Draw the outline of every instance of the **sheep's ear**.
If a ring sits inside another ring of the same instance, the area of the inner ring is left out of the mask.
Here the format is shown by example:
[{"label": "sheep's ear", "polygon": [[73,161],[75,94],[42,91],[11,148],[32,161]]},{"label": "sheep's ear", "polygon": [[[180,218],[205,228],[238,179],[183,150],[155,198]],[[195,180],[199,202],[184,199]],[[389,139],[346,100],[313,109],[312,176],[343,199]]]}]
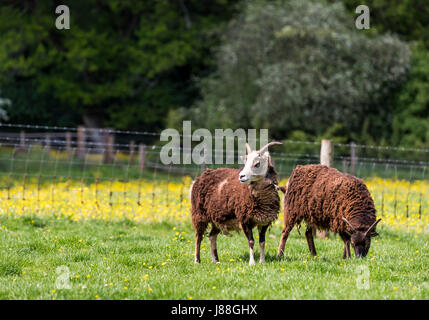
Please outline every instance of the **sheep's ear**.
[{"label": "sheep's ear", "polygon": [[269,157],[268,160],[268,165],[271,167],[273,167],[273,163],[271,157]]},{"label": "sheep's ear", "polygon": [[265,165],[267,167],[271,165],[272,167],[271,160],[271,159],[268,151],[266,151],[261,155],[260,156],[260,157]]},{"label": "sheep's ear", "polygon": [[267,151],[264,152],[264,153],[260,155],[261,157],[267,160],[271,159],[270,158],[269,152]]}]

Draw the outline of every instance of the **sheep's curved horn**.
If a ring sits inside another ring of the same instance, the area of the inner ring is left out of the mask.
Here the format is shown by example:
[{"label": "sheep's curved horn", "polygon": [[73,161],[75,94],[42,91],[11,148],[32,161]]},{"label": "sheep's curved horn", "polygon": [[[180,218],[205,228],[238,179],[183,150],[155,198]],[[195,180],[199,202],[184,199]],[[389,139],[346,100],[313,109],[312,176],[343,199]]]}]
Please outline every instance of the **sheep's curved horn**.
[{"label": "sheep's curved horn", "polygon": [[259,150],[259,154],[261,154],[262,155],[270,146],[275,145],[280,145],[283,143],[275,141],[273,142],[271,142],[266,145]]},{"label": "sheep's curved horn", "polygon": [[365,237],[374,227],[375,229],[375,226],[383,219],[379,218],[381,219],[376,220],[368,229],[365,233]]},{"label": "sheep's curved horn", "polygon": [[250,146],[247,142],[246,145],[246,149],[248,154],[250,154],[252,151]]},{"label": "sheep's curved horn", "polygon": [[353,232],[356,232],[355,228],[354,228],[348,220],[344,217],[342,217],[343,222],[344,221],[349,225]]}]

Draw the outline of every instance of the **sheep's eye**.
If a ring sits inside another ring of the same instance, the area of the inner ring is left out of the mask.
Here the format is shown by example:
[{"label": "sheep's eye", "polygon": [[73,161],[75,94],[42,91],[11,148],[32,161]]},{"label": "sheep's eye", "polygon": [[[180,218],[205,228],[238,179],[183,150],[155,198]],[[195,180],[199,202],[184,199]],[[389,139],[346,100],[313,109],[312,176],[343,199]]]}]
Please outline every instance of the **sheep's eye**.
[{"label": "sheep's eye", "polygon": [[259,168],[260,164],[260,162],[256,162],[254,165],[255,168]]}]

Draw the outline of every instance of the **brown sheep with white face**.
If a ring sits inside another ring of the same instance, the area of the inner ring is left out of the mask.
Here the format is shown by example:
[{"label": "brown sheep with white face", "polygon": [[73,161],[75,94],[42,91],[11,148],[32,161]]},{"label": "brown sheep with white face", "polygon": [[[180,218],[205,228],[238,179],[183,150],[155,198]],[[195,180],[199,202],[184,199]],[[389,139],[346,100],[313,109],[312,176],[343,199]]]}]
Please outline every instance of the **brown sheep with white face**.
[{"label": "brown sheep with white face", "polygon": [[242,170],[238,169],[222,168],[214,170],[209,169],[202,173],[193,183],[190,189],[192,222],[196,231],[195,250],[195,262],[200,263],[200,244],[209,223],[212,227],[209,235],[212,259],[215,264],[219,262],[216,242],[218,234],[222,232],[228,235],[230,231],[243,231],[248,241],[250,254],[249,265],[255,264],[254,257],[254,242],[252,229],[258,226],[260,247],[260,262],[264,262],[265,256],[265,234],[267,229],[278,216],[280,207],[280,201],[277,184],[277,174],[272,164],[268,151],[269,146],[282,143],[276,142],[271,142],[258,151],[252,151],[247,143],[246,145],[248,154],[245,158],[245,165]]},{"label": "brown sheep with white face", "polygon": [[311,255],[317,255],[313,239],[313,229],[318,228],[338,233],[344,242],[344,249],[343,258],[350,258],[350,243],[354,249],[356,257],[365,257],[369,250],[372,237],[377,235],[375,228],[381,219],[376,220],[376,212],[373,200],[366,186],[362,180],[348,174],[343,174],[336,169],[321,165],[305,165],[296,167],[292,173],[287,185],[284,197],[284,226],[278,251],[278,256],[283,255],[286,241],[290,232],[294,226],[304,220],[308,226],[305,233]]}]

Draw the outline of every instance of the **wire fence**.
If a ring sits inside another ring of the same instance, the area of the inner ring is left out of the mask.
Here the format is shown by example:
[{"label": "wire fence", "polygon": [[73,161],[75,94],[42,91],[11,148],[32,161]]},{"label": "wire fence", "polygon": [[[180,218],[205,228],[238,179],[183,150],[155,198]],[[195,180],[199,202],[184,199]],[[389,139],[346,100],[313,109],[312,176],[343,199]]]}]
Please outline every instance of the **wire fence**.
[{"label": "wire fence", "polygon": [[[191,182],[207,168],[227,167],[238,168],[242,166],[236,154],[232,164],[213,164],[215,152],[224,150],[213,150],[213,161],[202,165],[190,164],[163,164],[160,160],[160,153],[163,145],[159,140],[160,134],[154,132],[113,130],[108,128],[77,128],[8,124],[0,124],[0,201],[11,203],[15,201],[22,201],[53,204],[57,203],[70,204],[70,195],[79,204],[91,203],[97,206],[107,205],[111,208],[120,203],[131,208],[147,206],[154,207],[158,206],[173,207],[181,209],[188,205],[188,189]],[[376,146],[334,143],[333,166],[343,172],[347,172],[372,182],[369,186],[374,198],[379,214],[404,214],[406,217],[428,215],[428,204],[429,189],[428,185],[429,149],[408,148],[387,146]],[[296,166],[320,162],[321,142],[283,140],[283,145],[274,148],[269,152],[281,180],[286,180]]]}]

